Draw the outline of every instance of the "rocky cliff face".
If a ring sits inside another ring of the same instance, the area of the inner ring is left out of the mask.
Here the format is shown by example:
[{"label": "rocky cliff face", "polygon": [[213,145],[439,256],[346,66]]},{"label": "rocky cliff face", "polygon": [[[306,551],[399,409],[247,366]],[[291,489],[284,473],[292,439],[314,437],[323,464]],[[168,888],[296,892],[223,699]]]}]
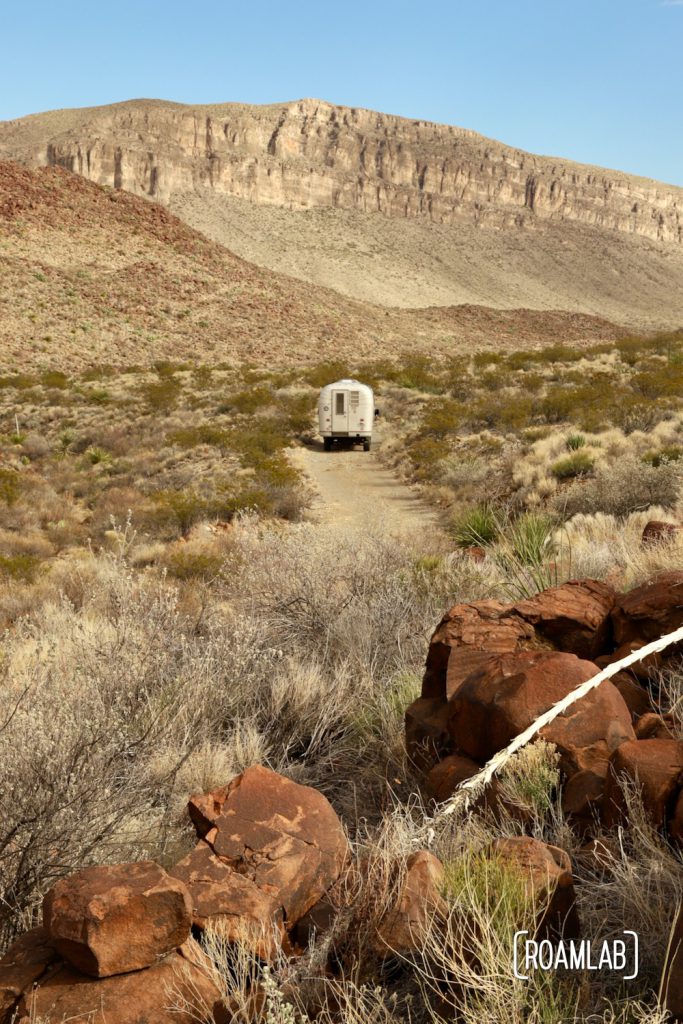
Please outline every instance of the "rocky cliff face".
[{"label": "rocky cliff face", "polygon": [[94,181],[169,202],[177,194],[206,191],[288,209],[336,208],[451,225],[461,222],[498,229],[529,228],[547,221],[573,221],[605,231],[618,232],[677,247],[683,245],[683,189],[619,173],[533,155],[503,145],[466,130],[310,100],[260,107],[231,104],[199,107],[143,100],[84,110],[59,111],[0,124],[0,155],[34,165],[61,165]]}]

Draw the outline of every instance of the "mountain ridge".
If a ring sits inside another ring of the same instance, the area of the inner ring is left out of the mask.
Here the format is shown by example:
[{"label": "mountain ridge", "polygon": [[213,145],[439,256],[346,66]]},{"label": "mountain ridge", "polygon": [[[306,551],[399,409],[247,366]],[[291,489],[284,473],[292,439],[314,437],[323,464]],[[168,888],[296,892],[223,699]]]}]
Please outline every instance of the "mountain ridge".
[{"label": "mountain ridge", "polygon": [[482,136],[472,130],[309,99],[276,104],[207,104],[195,106],[159,100],[132,100],[106,106],[48,112],[0,123],[0,156],[32,166],[61,166],[97,182],[161,202],[196,228],[252,262],[377,304],[419,307],[468,303],[504,308],[564,309],[597,315],[638,328],[678,326],[683,320],[683,188],[558,158],[533,155]]}]

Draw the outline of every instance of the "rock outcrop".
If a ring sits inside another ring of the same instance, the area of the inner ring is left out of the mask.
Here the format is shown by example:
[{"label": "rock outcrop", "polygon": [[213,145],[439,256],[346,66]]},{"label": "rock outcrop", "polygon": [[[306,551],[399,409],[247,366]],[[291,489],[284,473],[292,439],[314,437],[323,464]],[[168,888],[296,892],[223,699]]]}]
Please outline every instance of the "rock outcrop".
[{"label": "rock outcrop", "polygon": [[28,117],[0,124],[0,154],[38,165],[58,164],[98,182],[166,201],[175,193],[207,189],[263,204],[294,208],[332,207],[379,213],[396,218],[422,218],[442,224],[466,222],[498,228],[519,227],[541,220],[568,220],[659,241],[683,244],[683,190],[633,176],[524,152],[460,128],[307,99],[263,106],[229,104],[195,107],[160,101],[136,100],[109,106]]},{"label": "rock outcrop", "polygon": [[[593,580],[573,581],[508,606],[489,601],[454,606],[442,619],[432,637],[427,655],[422,694],[406,711],[406,749],[413,764],[424,776],[423,793],[432,803],[447,800],[462,783],[542,715],[603,667],[683,624],[683,572],[664,572],[626,594],[616,595],[609,586]],[[600,816],[608,826],[619,822],[626,810],[620,780],[624,777],[640,787],[651,820],[679,842],[683,840],[683,744],[676,739],[673,718],[658,714],[649,689],[650,674],[681,654],[677,644],[655,658],[651,657],[601,683],[540,731],[539,736],[555,746],[559,754],[564,810],[582,830],[593,828]],[[474,809],[504,806],[495,780],[475,803]]]},{"label": "rock outcrop", "polygon": [[191,799],[189,811],[200,838],[196,848],[170,871],[188,887],[192,899],[194,925],[203,929],[209,921],[219,921],[227,934],[251,942],[263,958],[271,957],[300,919],[311,909],[337,880],[349,855],[348,843],[340,821],[326,798],[314,789],[296,784],[266,768],[256,765],[216,792]]}]

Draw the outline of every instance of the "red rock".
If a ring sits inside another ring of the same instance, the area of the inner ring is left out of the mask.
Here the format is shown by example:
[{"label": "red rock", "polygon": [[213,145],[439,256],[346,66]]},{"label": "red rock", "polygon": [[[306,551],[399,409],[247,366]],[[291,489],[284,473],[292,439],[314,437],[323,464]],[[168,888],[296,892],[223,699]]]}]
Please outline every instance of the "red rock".
[{"label": "red rock", "polygon": [[[595,666],[572,655],[555,652],[516,652],[495,657],[481,670],[472,674],[450,702],[449,730],[457,750],[480,762],[485,762],[537,719],[543,713],[578,686],[595,675]],[[628,710],[618,692],[609,682],[605,682],[574,704],[540,733],[542,737],[558,746],[565,762],[576,759],[576,751],[599,743],[604,745],[607,755],[621,742],[634,736]],[[576,771],[582,765],[575,763]]]},{"label": "red rock", "polygon": [[669,835],[677,842],[683,844],[683,788],[681,788],[676,799],[672,814],[669,821]]},{"label": "red rock", "polygon": [[673,923],[667,954],[662,976],[662,1001],[664,1009],[668,1010],[671,1015],[670,1024],[683,1020],[683,907],[680,907]]},{"label": "red rock", "polygon": [[645,525],[642,535],[641,542],[643,546],[650,546],[672,542],[681,530],[681,526],[663,521],[651,520]]},{"label": "red rock", "polygon": [[[205,921],[215,913],[225,916],[231,900],[242,923],[282,920],[287,931],[319,900],[338,878],[348,858],[348,843],[338,817],[325,797],[314,789],[299,785],[264,767],[253,766],[203,803],[199,832],[204,833],[207,824],[214,825],[204,836],[214,857],[198,848],[173,871],[187,880],[194,899],[198,921]],[[223,897],[220,891],[224,885],[230,891]]]},{"label": "red rock", "polygon": [[631,713],[632,720],[635,720],[651,710],[651,700],[648,692],[629,671],[619,672],[610,678],[610,681],[620,693]]},{"label": "red rock", "polygon": [[218,924],[228,940],[248,942],[257,955],[270,960],[285,940],[282,908],[279,904],[277,892],[260,888],[254,880],[236,871],[228,863],[218,858],[206,841],[200,841],[193,851],[170,870],[170,874],[179,879],[186,885],[193,903],[193,924],[203,930],[208,923]]},{"label": "red rock", "polygon": [[438,699],[419,698],[408,707],[405,714],[405,726],[406,752],[413,765],[420,771],[428,771],[452,750],[452,743],[448,730],[449,708],[445,701]]},{"label": "red rock", "polygon": [[672,571],[659,574],[646,583],[618,597],[612,615],[614,634],[617,647],[634,641],[646,644],[683,625],[683,571]]},{"label": "red rock", "polygon": [[612,755],[605,793],[603,818],[607,827],[619,824],[626,814],[626,804],[618,779],[623,775],[632,782],[638,783],[642,790],[643,803],[649,817],[656,827],[661,827],[674,809],[675,798],[683,780],[683,742],[671,739],[643,739],[625,742]]},{"label": "red rock", "polygon": [[579,933],[579,921],[576,908],[571,861],[566,852],[557,847],[545,844],[534,838],[525,836],[494,840],[493,851],[501,861],[528,881],[527,891],[534,900],[545,906],[545,910],[538,924],[538,932],[561,934],[566,938],[576,938]]},{"label": "red rock", "polygon": [[0,1024],[10,1024],[18,1001],[23,992],[32,988],[59,957],[49,941],[46,931],[42,926],[27,932],[14,942],[0,961]]},{"label": "red rock", "polygon": [[[654,653],[637,660],[625,670],[642,683],[646,683],[651,679],[652,675],[661,669],[664,664],[662,654]],[[615,652],[603,658],[598,659],[601,668],[615,663],[646,646],[643,640],[631,640],[619,646]]]},{"label": "red rock", "polygon": [[484,560],[486,556],[486,551],[484,547],[477,545],[472,545],[464,549],[463,553],[473,561],[480,562]]},{"label": "red rock", "polygon": [[449,755],[431,769],[425,781],[424,788],[426,796],[439,804],[451,797],[461,783],[476,774],[482,768],[478,763],[462,755]]},{"label": "red rock", "polygon": [[375,947],[378,952],[385,955],[409,953],[421,949],[432,918],[443,904],[440,888],[443,880],[443,865],[429,850],[413,853],[407,860],[405,874],[402,878],[397,900],[384,916],[378,926]]},{"label": "red rock", "polygon": [[611,630],[610,615],[615,603],[615,592],[609,585],[595,580],[576,580],[544,591],[514,605],[514,611],[533,626],[538,633],[550,641],[558,650],[575,654],[581,658],[592,659],[604,651],[609,644]]},{"label": "red rock", "polygon": [[214,828],[218,817],[229,794],[229,784],[210,793],[193,795],[188,802],[188,813],[199,837],[204,838],[209,831]]},{"label": "red rock", "polygon": [[191,903],[188,891],[180,881],[171,877],[155,862],[145,862],[90,867],[58,882],[47,894],[43,903],[44,922],[51,943],[68,962],[85,974],[101,978],[147,967],[188,939],[191,925]]},{"label": "red rock", "polygon": [[459,677],[452,667],[450,681],[447,686],[447,670],[452,649],[465,648],[464,653],[479,652],[493,653],[514,650],[525,644],[533,644],[535,638],[533,628],[513,613],[510,608],[496,601],[482,601],[475,604],[457,604],[448,611],[437,627],[430,641],[421,697],[445,700],[451,695]]},{"label": "red rock", "polygon": [[[85,1021],[89,1024],[193,1024],[202,1019],[219,1019],[221,1003],[219,991],[206,974],[179,954],[173,953],[147,969],[99,979],[86,977],[67,965],[60,966],[43,979],[35,992],[27,991],[18,1003],[18,1024],[31,1024],[38,1019],[58,1024],[63,1021]],[[183,999],[187,1000],[190,1008],[178,1012],[172,1007]]]},{"label": "red rock", "polygon": [[672,723],[670,718],[665,718],[653,712],[648,712],[640,717],[636,722],[634,726],[635,734],[637,739],[676,739],[672,729]]}]

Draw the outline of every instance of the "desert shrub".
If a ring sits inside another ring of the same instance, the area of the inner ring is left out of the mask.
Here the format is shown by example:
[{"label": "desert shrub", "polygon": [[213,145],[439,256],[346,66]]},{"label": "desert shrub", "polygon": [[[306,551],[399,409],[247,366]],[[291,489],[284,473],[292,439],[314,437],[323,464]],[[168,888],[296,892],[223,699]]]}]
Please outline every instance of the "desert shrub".
[{"label": "desert shrub", "polygon": [[394,377],[395,382],[401,387],[424,392],[438,392],[440,388],[439,378],[433,373],[433,361],[427,356],[416,354],[404,354],[400,361],[399,368]]},{"label": "desert shrub", "polygon": [[224,401],[222,408],[242,413],[252,413],[259,409],[272,404],[274,400],[274,396],[271,388],[264,384],[255,386],[236,393],[232,395]]},{"label": "desert shrub", "polygon": [[303,376],[304,380],[313,387],[321,388],[338,380],[347,378],[351,376],[348,365],[340,361],[331,361],[319,364],[306,371]]},{"label": "desert shrub", "polygon": [[41,374],[40,381],[45,387],[61,390],[68,388],[69,384],[69,379],[63,372],[55,370],[46,370]]},{"label": "desert shrub", "polygon": [[220,573],[225,563],[225,556],[206,548],[192,548],[185,545],[179,547],[175,547],[161,560],[161,564],[165,566],[171,576],[180,580],[189,580],[193,579],[208,580],[216,578]]},{"label": "desert shrub", "polygon": [[415,478],[420,481],[438,482],[442,472],[442,462],[448,455],[450,451],[450,445],[447,439],[439,437],[424,436],[415,438],[407,447],[407,454],[412,464]]},{"label": "desert shrub", "polygon": [[565,491],[555,499],[555,508],[567,518],[579,513],[588,514],[600,512],[621,516],[656,505],[669,509],[676,505],[680,491],[681,471],[677,463],[666,463],[658,467],[646,464],[632,454],[598,467],[593,478],[575,482]]},{"label": "desert shrub", "polygon": [[569,451],[577,451],[586,446],[586,439],[584,435],[577,433],[568,436],[566,440],[566,446]]},{"label": "desert shrub", "polygon": [[645,453],[642,457],[642,461],[658,469],[663,463],[678,461],[683,455],[683,448],[675,445],[666,445],[656,451],[652,451]]},{"label": "desert shrub", "polygon": [[27,553],[16,553],[11,555],[0,555],[0,576],[27,583],[33,583],[41,565],[41,559],[34,555]]},{"label": "desert shrub", "polygon": [[535,512],[527,512],[510,521],[504,532],[504,538],[514,556],[524,565],[533,567],[541,564],[554,552],[553,535],[556,525],[555,517],[547,514]]},{"label": "desert shrub", "polygon": [[18,501],[21,491],[21,482],[19,474],[14,470],[7,469],[0,467],[0,500],[10,507]]},{"label": "desert shrub", "polygon": [[562,480],[584,475],[591,472],[594,466],[594,459],[592,455],[584,451],[574,451],[572,454],[553,463],[550,468],[552,473],[557,479]]},{"label": "desert shrub", "polygon": [[278,417],[270,416],[268,417],[255,417],[243,426],[235,427],[228,431],[228,443],[230,448],[239,454],[243,464],[248,467],[256,467],[265,460],[270,458],[290,444],[291,436],[287,423]]},{"label": "desert shrub", "polygon": [[[607,416],[612,425],[619,427],[627,434],[637,431],[649,431],[666,416],[666,411],[662,403],[655,403],[643,400],[632,394],[621,396],[610,404],[607,410]],[[592,429],[585,417],[583,423],[586,429]]]},{"label": "desert shrub", "polygon": [[427,436],[438,438],[443,438],[449,434],[456,433],[462,426],[466,411],[462,403],[451,399],[444,398],[429,405],[423,414],[420,433]]},{"label": "desert shrub", "polygon": [[470,411],[469,419],[477,423],[483,423],[486,427],[507,430],[519,430],[528,425],[533,415],[533,400],[522,393],[502,394],[498,393],[479,400]]},{"label": "desert shrub", "polygon": [[142,397],[150,411],[166,413],[173,409],[177,403],[183,387],[175,377],[169,376],[156,381],[142,385],[140,390]]},{"label": "desert shrub", "polygon": [[151,496],[154,507],[154,512],[151,517],[153,524],[160,527],[177,531],[184,537],[188,535],[193,525],[215,513],[215,503],[206,496],[193,489],[182,490],[161,490],[154,492]]},{"label": "desert shrub", "polygon": [[466,512],[455,519],[451,528],[451,532],[457,544],[463,547],[493,544],[498,535],[500,525],[499,516],[491,505],[484,503]]},{"label": "desert shrub", "polygon": [[183,448],[190,448],[200,445],[212,445],[222,448],[227,446],[229,439],[229,434],[225,429],[209,423],[202,423],[198,425],[176,429],[167,435],[166,443],[170,445],[176,445]]},{"label": "desert shrub", "polygon": [[92,465],[96,465],[109,463],[111,460],[111,455],[104,448],[97,446],[91,446],[86,449],[85,455],[88,462]]}]

